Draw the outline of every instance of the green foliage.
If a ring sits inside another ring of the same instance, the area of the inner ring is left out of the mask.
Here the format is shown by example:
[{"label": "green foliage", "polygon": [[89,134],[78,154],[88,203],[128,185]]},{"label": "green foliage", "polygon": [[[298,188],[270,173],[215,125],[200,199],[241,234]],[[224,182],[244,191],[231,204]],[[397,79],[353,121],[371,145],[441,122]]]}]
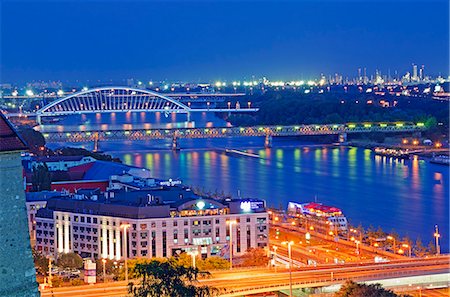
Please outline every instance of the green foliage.
[{"label": "green foliage", "polygon": [[60,267],[65,268],[75,268],[80,269],[83,265],[83,259],[78,254],[74,253],[69,253],[65,254],[60,254],[57,261],[57,265]]},{"label": "green foliage", "polygon": [[32,250],[32,254],[36,270],[39,274],[44,275],[44,276],[48,274],[49,266],[49,260],[39,251],[33,248]]},{"label": "green foliage", "polygon": [[[444,123],[441,127],[442,131],[448,131],[449,115],[448,103],[438,102],[427,99],[418,99],[412,100],[406,97],[394,98],[387,98],[369,94],[305,94],[289,91],[269,92],[251,100],[261,109],[254,115],[233,114],[228,119],[234,125],[242,126],[259,125],[285,125],[342,123],[355,122],[388,122],[403,121],[424,122],[428,128],[436,126],[437,122]],[[382,99],[397,102],[396,107],[384,108],[376,103]],[[366,104],[367,100],[372,100],[375,104]]]},{"label": "green foliage", "polygon": [[204,272],[200,272],[197,268],[181,266],[176,259],[172,258],[167,260],[155,260],[153,259],[146,263],[140,263],[135,265],[133,272],[142,279],[139,284],[134,286],[133,282],[129,284],[129,292],[135,297],[148,297],[152,296],[171,297],[197,296],[199,297],[214,296],[218,293],[216,289],[205,286],[196,286],[195,282],[200,274],[208,274]]},{"label": "green foliage", "polygon": [[356,283],[352,281],[347,281],[341,288],[341,289],[333,295],[336,297],[397,297],[402,296],[406,297],[409,295],[398,295],[393,292],[389,290],[384,289],[380,284],[371,284],[369,285]]},{"label": "green foliage", "polygon": [[52,280],[51,278],[52,283],[52,287],[61,287],[63,283],[64,282],[62,277],[56,276],[52,276]]},{"label": "green foliage", "polygon": [[84,280],[80,279],[72,279],[70,282],[71,285],[74,286],[78,286],[83,285],[85,284]]},{"label": "green foliage", "polygon": [[196,265],[199,269],[203,271],[212,270],[218,270],[229,269],[230,262],[223,258],[217,256],[213,256],[207,258],[203,260],[202,259],[198,260],[197,259]]},{"label": "green foliage", "polygon": [[[105,265],[105,271],[107,275],[114,275],[115,277],[119,277],[119,273],[120,271],[119,267],[122,263],[108,259],[107,258]],[[102,259],[97,259],[96,262],[96,275],[99,277],[103,277],[103,264]]]},{"label": "green foliage", "polygon": [[51,176],[48,169],[47,165],[44,163],[45,164],[40,164],[34,167],[32,173],[31,181],[32,185],[32,191],[36,192],[47,190],[51,190]]},{"label": "green foliage", "polygon": [[261,248],[249,248],[243,256],[243,261],[242,265],[245,266],[266,266],[269,260],[265,251]]}]

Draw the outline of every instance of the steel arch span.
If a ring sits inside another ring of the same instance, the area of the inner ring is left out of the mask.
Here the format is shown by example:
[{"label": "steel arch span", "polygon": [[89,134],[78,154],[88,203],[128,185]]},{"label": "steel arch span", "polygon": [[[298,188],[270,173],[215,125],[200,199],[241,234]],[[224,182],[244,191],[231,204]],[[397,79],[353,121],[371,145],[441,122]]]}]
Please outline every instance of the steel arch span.
[{"label": "steel arch span", "polygon": [[76,113],[128,112],[133,111],[139,112],[143,111],[175,113],[188,113],[192,110],[187,106],[175,100],[153,91],[124,87],[101,87],[79,92],[57,100],[43,107],[35,113],[39,116],[47,116],[64,115]]}]

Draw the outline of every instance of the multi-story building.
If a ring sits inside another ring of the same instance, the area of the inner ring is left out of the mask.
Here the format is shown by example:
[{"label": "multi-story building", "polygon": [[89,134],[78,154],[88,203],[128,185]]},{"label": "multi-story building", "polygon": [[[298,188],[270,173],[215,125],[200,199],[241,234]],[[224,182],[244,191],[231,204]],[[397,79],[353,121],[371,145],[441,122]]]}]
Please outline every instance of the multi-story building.
[{"label": "multi-story building", "polygon": [[230,229],[231,233],[233,254],[238,255],[253,247],[265,247],[268,242],[268,217],[263,200],[253,199],[217,199],[197,196],[189,188],[172,184],[162,185],[160,184],[151,189],[115,189],[104,192],[96,191],[80,191],[75,195],[49,198],[46,207],[38,210],[36,216],[36,248],[46,254],[53,254],[75,252],[86,258],[106,258],[119,260],[123,258],[126,251],[128,258],[143,257],[168,257],[184,251],[197,250],[202,257],[213,255],[228,256],[229,252]]}]

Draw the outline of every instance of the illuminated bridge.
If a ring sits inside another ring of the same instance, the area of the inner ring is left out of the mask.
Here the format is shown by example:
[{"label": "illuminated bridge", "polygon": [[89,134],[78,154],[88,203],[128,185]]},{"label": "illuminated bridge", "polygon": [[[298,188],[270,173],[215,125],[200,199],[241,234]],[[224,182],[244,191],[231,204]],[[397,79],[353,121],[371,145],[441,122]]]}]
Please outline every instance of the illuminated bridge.
[{"label": "illuminated bridge", "polygon": [[124,112],[163,112],[167,114],[174,113],[182,113],[187,114],[189,122],[191,112],[256,112],[259,108],[251,108],[250,103],[243,108],[238,104],[234,107],[228,104],[228,108],[209,108],[209,101],[208,108],[191,108],[190,103],[186,105],[175,98],[171,98],[163,94],[148,90],[125,87],[101,87],[82,91],[54,101],[38,110],[36,113],[37,122],[40,123],[43,116],[58,116],[76,114],[99,113]]},{"label": "illuminated bridge", "polygon": [[348,133],[360,133],[381,132],[385,133],[416,132],[420,132],[426,129],[424,123],[365,123],[363,124],[339,124],[317,125],[279,126],[228,127],[202,128],[147,129],[143,128],[123,129],[108,129],[86,131],[79,127],[77,128],[64,127],[64,131],[59,132],[41,131],[48,142],[94,142],[97,149],[99,141],[118,140],[138,140],[161,139],[172,139],[172,149],[178,149],[178,139],[183,138],[213,138],[236,137],[265,137],[265,147],[271,147],[273,137],[284,136],[327,135],[339,135],[339,142],[346,142]]}]

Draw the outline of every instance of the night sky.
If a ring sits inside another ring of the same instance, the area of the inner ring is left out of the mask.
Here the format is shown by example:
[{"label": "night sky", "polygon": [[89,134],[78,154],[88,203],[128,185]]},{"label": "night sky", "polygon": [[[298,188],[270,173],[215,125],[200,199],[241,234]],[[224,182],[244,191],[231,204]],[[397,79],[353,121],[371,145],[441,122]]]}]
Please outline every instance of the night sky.
[{"label": "night sky", "polygon": [[369,75],[379,68],[383,74],[397,70],[402,74],[411,70],[411,63],[424,64],[426,74],[448,74],[449,40],[449,9],[447,0],[421,1],[417,2],[404,0],[378,1],[270,1],[123,1],[102,1],[1,1],[1,81],[16,83],[36,80],[87,81],[134,78],[145,80],[179,80],[188,81],[241,80],[246,78],[267,76],[270,80],[315,78],[322,73],[328,75],[337,72],[350,77],[356,76],[358,67],[366,67]]}]

